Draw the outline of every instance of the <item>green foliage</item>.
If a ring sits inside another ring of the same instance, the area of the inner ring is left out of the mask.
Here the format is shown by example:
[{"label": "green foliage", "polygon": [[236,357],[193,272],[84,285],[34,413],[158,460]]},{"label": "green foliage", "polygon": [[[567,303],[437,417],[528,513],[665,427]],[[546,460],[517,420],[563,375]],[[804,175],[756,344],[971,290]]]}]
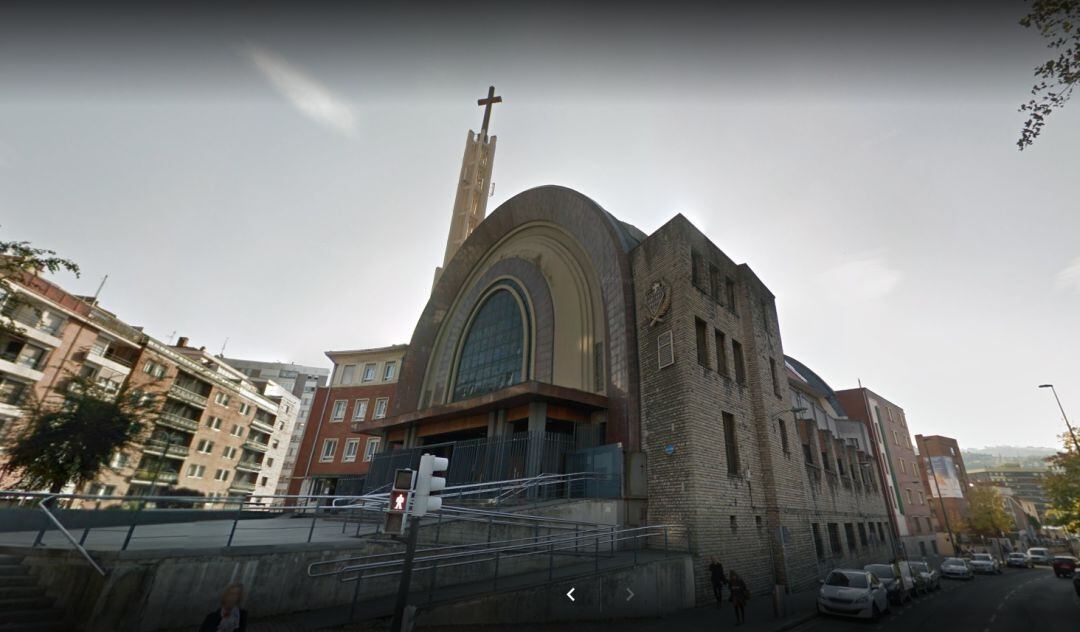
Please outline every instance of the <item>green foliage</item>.
[{"label": "green foliage", "polygon": [[1066,449],[1048,460],[1051,466],[1051,473],[1043,479],[1042,486],[1050,502],[1046,517],[1048,524],[1065,527],[1074,532],[1080,531],[1080,453],[1069,448],[1068,439],[1064,439]]},{"label": "green foliage", "polygon": [[[35,248],[25,241],[0,241],[0,300],[6,313],[11,313],[22,303],[18,293],[12,292],[11,282],[27,274],[42,272],[55,273],[62,270],[68,271],[78,276],[79,268],[74,262],[57,256],[53,250]],[[15,335],[22,333],[22,327],[16,324],[0,321],[0,332]]]},{"label": "green foliage", "polygon": [[114,391],[110,391],[91,380],[73,376],[61,401],[23,404],[23,414],[28,428],[8,450],[8,461],[3,471],[17,477],[16,488],[28,490],[47,489],[55,494],[70,482],[79,486],[94,480],[116,452],[142,438],[157,407],[155,395],[130,389],[125,385]]},{"label": "green foliage", "polygon": [[1046,117],[1054,110],[1064,107],[1080,77],[1080,0],[1032,0],[1030,12],[1019,21],[1022,26],[1036,29],[1048,42],[1047,47],[1056,52],[1056,56],[1035,68],[1034,72],[1037,82],[1031,90],[1032,99],[1019,108],[1028,115],[1017,144],[1020,150],[1031,145],[1043,129]]},{"label": "green foliage", "polygon": [[1004,509],[1002,498],[993,490],[986,487],[977,486],[970,489],[967,495],[970,508],[971,516],[967,528],[971,533],[988,537],[998,537],[1002,532],[1013,530],[1013,523],[1009,515]]}]

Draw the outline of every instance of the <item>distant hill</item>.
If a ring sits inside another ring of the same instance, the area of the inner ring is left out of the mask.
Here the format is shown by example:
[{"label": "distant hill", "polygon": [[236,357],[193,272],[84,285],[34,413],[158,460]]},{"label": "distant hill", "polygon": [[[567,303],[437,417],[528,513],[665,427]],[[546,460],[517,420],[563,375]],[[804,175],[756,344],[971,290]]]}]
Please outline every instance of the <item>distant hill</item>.
[{"label": "distant hill", "polygon": [[990,447],[961,450],[965,465],[968,470],[997,467],[1004,465],[1017,465],[1027,468],[1039,468],[1046,467],[1045,458],[1058,452],[1054,448],[1030,446],[988,446]]}]

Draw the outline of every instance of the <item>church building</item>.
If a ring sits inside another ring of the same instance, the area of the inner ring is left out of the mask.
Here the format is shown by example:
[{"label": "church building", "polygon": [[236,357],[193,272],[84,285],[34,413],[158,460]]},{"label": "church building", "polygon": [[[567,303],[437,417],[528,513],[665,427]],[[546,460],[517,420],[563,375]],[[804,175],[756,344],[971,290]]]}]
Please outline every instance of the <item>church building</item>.
[{"label": "church building", "polygon": [[[543,473],[594,471],[607,475],[601,493],[619,501],[621,524],[679,524],[690,529],[699,591],[707,591],[707,563],[714,556],[742,575],[756,592],[779,584],[805,589],[820,578],[811,472],[798,445],[800,433],[773,293],[747,264],[734,262],[682,215],[676,215],[650,235],[623,221],[583,193],[559,186],[542,186],[519,193],[487,215],[484,207],[495,141],[487,136],[492,90],[480,134],[469,134],[446,256],[408,346],[389,416],[363,423],[362,433],[384,436],[383,451],[372,463],[370,489],[429,450],[450,457],[449,484],[530,477]],[[868,489],[880,489],[873,470],[854,466],[849,475]],[[835,452],[856,461],[856,449],[837,439]],[[875,516],[885,515],[880,503],[872,509]]]}]

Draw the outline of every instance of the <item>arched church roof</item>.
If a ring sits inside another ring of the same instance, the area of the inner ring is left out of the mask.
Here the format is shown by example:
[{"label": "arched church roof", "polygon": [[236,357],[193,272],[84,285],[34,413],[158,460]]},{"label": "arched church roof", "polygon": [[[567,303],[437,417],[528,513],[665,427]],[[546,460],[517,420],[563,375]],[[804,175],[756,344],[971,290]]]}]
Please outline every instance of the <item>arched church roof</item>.
[{"label": "arched church roof", "polygon": [[846,412],[840,403],[833,389],[819,376],[805,365],[790,356],[785,355],[785,361],[790,369],[797,377],[811,388],[821,393],[835,410],[838,416],[843,417],[847,417]]}]

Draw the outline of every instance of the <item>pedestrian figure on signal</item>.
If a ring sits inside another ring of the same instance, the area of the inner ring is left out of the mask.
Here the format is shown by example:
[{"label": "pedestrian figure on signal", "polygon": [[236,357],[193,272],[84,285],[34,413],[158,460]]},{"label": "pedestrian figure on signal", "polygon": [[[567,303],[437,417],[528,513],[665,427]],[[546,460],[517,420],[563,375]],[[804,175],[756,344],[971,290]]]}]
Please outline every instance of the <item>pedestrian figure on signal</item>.
[{"label": "pedestrian figure on signal", "polygon": [[740,625],[745,622],[745,608],[746,602],[749,598],[749,591],[744,581],[738,575],[735,571],[731,571],[728,582],[730,593],[730,600],[734,607],[736,618],[736,624]]},{"label": "pedestrian figure on signal", "polygon": [[723,599],[723,588],[726,581],[724,567],[715,557],[711,558],[709,566],[710,578],[715,598],[717,602],[717,608],[721,607]]}]

